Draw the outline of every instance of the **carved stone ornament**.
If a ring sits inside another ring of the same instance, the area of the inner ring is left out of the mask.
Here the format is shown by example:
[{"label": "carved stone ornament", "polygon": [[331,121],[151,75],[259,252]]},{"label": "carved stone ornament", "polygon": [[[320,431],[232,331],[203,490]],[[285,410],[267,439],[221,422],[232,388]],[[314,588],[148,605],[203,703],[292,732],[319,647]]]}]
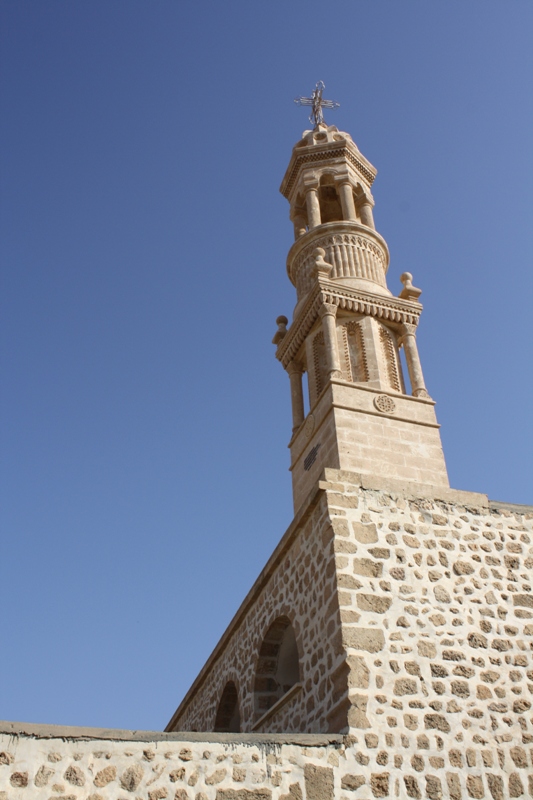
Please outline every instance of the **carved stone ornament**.
[{"label": "carved stone ornament", "polygon": [[402,340],[406,336],[416,336],[416,325],[407,323],[402,323],[401,328]]},{"label": "carved stone ornament", "polygon": [[282,315],[276,319],[276,323],[278,327],[276,332],[272,340],[272,344],[278,345],[281,341],[287,334],[287,327],[288,322],[288,318]]},{"label": "carved stone ornament", "polygon": [[334,304],[323,302],[319,308],[319,313],[321,317],[328,316],[335,317],[337,312],[337,306]]},{"label": "carved stone ornament", "polygon": [[333,268],[332,265],[327,263],[324,258],[326,252],[322,247],[318,247],[314,250],[313,255],[315,262],[314,273],[316,277],[320,278],[321,277],[328,278]]},{"label": "carved stone ornament", "polygon": [[386,395],[378,395],[374,400],[374,406],[381,412],[390,414],[395,412],[396,406],[394,400],[390,397]]},{"label": "carved stone ornament", "polygon": [[314,431],[315,427],[315,419],[312,413],[308,415],[304,423],[303,429],[305,437],[308,441],[310,439]]},{"label": "carved stone ornament", "polygon": [[415,302],[419,302],[419,297],[422,292],[422,290],[416,287],[414,287],[412,281],[413,277],[411,273],[406,272],[401,275],[400,280],[403,283],[404,287],[400,293],[399,297],[406,300]]}]

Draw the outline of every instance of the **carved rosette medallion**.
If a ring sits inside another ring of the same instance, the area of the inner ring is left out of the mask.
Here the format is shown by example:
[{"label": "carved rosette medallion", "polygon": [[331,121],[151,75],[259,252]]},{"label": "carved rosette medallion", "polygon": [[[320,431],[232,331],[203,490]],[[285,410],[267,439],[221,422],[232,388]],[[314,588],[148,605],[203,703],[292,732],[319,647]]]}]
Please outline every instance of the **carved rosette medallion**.
[{"label": "carved rosette medallion", "polygon": [[394,400],[390,397],[386,395],[378,395],[374,400],[374,405],[380,412],[389,414],[394,413],[396,406]]},{"label": "carved rosette medallion", "polygon": [[315,427],[315,419],[313,414],[309,414],[306,419],[304,423],[303,429],[305,438],[308,440],[310,439],[314,431]]}]

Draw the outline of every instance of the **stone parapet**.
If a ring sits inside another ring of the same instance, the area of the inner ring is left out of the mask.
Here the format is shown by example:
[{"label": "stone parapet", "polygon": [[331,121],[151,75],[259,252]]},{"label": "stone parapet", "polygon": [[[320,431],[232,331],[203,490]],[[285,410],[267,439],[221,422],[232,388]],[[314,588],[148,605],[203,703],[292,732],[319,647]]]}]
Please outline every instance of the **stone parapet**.
[{"label": "stone parapet", "polygon": [[314,253],[317,247],[325,249],[325,260],[332,268],[329,279],[347,286],[390,296],[391,294],[387,287],[385,278],[389,263],[389,253],[385,240],[375,231],[356,222],[343,221],[328,223],[306,233],[293,244],[287,258],[287,271],[289,278],[296,288],[299,303],[314,286],[316,277],[314,271],[315,262]]},{"label": "stone parapet", "polygon": [[122,800],[129,797],[139,800],[340,800],[386,798],[423,798],[429,800],[469,800],[474,797],[504,800],[533,795],[532,748],[519,742],[492,751],[490,747],[437,749],[429,739],[438,738],[433,729],[425,742],[422,736],[418,752],[413,757],[399,744],[393,751],[378,748],[375,734],[340,736],[309,735],[167,734],[147,732],[0,723],[0,798],[28,800]]}]

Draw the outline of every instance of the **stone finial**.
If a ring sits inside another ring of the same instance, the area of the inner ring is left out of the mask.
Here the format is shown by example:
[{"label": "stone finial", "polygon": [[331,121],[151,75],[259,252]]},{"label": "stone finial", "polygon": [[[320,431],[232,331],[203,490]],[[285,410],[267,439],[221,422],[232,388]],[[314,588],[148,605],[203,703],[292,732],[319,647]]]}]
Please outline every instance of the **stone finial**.
[{"label": "stone finial", "polygon": [[288,323],[288,318],[282,315],[276,319],[276,323],[278,328],[272,340],[272,344],[278,345],[288,332],[286,327]]},{"label": "stone finial", "polygon": [[400,281],[403,283],[404,287],[398,296],[402,299],[419,302],[418,298],[422,292],[422,290],[413,286],[412,280],[413,278],[412,274],[408,272],[404,272],[400,277]]},{"label": "stone finial", "polygon": [[321,247],[317,247],[313,252],[313,256],[315,260],[314,273],[317,278],[328,278],[333,268],[332,265],[327,263],[324,258],[325,254],[325,250]]}]

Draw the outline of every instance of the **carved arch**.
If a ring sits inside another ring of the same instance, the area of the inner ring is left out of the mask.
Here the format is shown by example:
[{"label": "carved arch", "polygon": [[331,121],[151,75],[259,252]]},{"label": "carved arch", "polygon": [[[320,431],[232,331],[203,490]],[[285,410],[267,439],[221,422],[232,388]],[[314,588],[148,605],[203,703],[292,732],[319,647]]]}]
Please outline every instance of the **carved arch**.
[{"label": "carved arch", "polygon": [[288,692],[300,679],[300,669],[298,649],[294,631],[288,616],[279,616],[269,627],[261,645],[257,662],[254,686],[254,706],[255,718],[258,719],[264,714]]},{"label": "carved arch", "polygon": [[343,217],[341,204],[337,188],[334,181],[334,174],[327,172],[321,175],[320,179],[318,192],[322,224],[337,221],[342,221]]},{"label": "carved arch", "polygon": [[240,732],[241,728],[241,723],[238,694],[236,684],[230,680],[226,684],[222,693],[217,710],[214,728],[214,732]]}]

